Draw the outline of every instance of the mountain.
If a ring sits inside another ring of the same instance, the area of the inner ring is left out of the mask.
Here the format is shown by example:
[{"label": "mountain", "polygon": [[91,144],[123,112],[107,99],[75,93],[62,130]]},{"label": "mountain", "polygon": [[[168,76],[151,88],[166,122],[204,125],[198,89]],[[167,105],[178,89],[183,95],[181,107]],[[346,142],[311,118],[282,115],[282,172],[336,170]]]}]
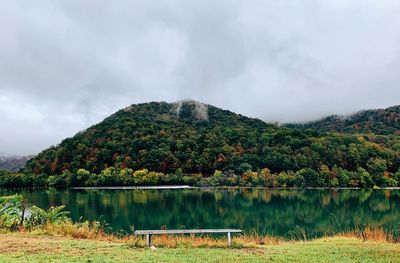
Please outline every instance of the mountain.
[{"label": "mountain", "polygon": [[[240,174],[249,170],[256,171],[267,167],[272,173],[310,169],[318,171],[324,167],[331,169],[335,167],[349,171],[356,171],[361,168],[366,169],[371,173],[377,173],[379,178],[383,176],[383,172],[390,174],[396,173],[400,165],[400,138],[385,138],[368,135],[335,134],[320,132],[310,129],[295,129],[268,124],[260,120],[247,117],[209,105],[193,101],[185,101],[176,103],[155,102],[133,105],[119,111],[97,124],[63,141],[58,145],[45,150],[27,162],[24,173],[43,176],[58,175],[68,171],[76,173],[81,167],[91,173],[99,174],[109,167],[113,167],[118,170],[129,168],[135,171],[146,168],[151,171],[173,173],[180,169],[187,174],[200,173],[207,175],[213,174],[215,170],[230,171]],[[374,118],[375,114],[367,112],[358,115],[357,119],[370,121],[367,116]],[[350,180],[351,175],[346,174],[344,178],[343,186]],[[335,178],[337,173],[333,171],[331,177]],[[107,170],[103,175],[107,177]]]},{"label": "mountain", "polygon": [[352,133],[367,134],[372,133],[382,135],[400,135],[400,106],[395,106],[386,109],[368,110],[358,112],[348,116],[333,115],[320,120],[303,124],[293,124],[287,125],[288,127],[309,128],[324,132],[333,132]]},{"label": "mountain", "polygon": [[0,156],[0,169],[11,171],[17,171],[24,167],[25,163],[33,156],[7,156],[9,157],[4,156]]},{"label": "mountain", "polygon": [[168,172],[181,168],[185,171],[211,173],[225,163],[227,157],[245,153],[258,153],[257,140],[265,129],[277,130],[277,126],[268,124],[258,119],[248,118],[232,112],[194,101],[184,101],[175,103],[155,102],[132,105],[115,113],[100,123],[89,128],[68,139],[63,140],[58,146],[47,149],[28,162],[25,170],[34,173],[58,174],[67,169],[73,171],[82,168],[95,172],[99,172],[109,166],[130,167],[134,169],[147,168],[152,170]]}]

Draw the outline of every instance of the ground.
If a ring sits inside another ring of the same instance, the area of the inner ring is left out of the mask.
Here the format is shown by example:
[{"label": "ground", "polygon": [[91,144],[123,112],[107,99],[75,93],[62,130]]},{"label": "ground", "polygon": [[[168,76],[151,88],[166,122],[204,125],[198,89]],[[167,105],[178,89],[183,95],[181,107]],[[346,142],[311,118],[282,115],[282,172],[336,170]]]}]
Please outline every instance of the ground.
[{"label": "ground", "polygon": [[0,262],[203,262],[334,262],[400,262],[400,244],[389,243],[382,241],[364,241],[353,238],[343,237],[324,238],[312,241],[302,242],[284,242],[277,244],[260,246],[252,248],[191,248],[187,247],[177,248],[157,248],[153,250],[146,248],[135,248],[123,242],[117,242],[73,239],[65,237],[59,237],[16,233],[0,235]]}]

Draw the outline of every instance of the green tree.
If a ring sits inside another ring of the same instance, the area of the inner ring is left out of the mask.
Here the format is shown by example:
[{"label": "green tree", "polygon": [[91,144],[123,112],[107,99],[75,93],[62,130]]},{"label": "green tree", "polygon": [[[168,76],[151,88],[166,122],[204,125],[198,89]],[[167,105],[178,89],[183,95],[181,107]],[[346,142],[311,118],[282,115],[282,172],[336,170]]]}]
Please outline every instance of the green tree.
[{"label": "green tree", "polygon": [[387,170],[387,161],[383,159],[374,157],[374,158],[369,159],[367,163],[368,170],[372,177],[373,181],[376,185],[380,185],[382,183],[383,179],[384,172]]},{"label": "green tree", "polygon": [[86,183],[89,178],[90,174],[90,172],[86,170],[81,168],[82,169],[78,169],[77,173],[76,180],[77,185],[85,185],[88,183]]},{"label": "green tree", "polygon": [[241,163],[238,168],[238,169],[241,174],[243,174],[249,171],[252,171],[252,166],[248,163]]},{"label": "green tree", "polygon": [[315,170],[308,168],[304,169],[302,169],[295,174],[297,175],[295,176],[304,178],[304,186],[307,187],[316,187],[323,186],[323,182],[319,176],[319,175]]}]

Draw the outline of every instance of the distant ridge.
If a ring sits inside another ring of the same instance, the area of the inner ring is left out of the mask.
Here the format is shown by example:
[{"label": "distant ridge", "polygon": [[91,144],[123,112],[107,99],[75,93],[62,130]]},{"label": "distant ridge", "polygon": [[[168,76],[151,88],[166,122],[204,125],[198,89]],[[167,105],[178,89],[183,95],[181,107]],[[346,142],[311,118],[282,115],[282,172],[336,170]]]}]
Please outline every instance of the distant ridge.
[{"label": "distant ridge", "polygon": [[315,129],[321,132],[359,133],[369,134],[370,133],[382,135],[392,135],[390,134],[399,135],[400,133],[400,106],[394,106],[386,109],[366,110],[362,111],[346,116],[334,115],[315,121],[302,124],[288,124],[287,127],[306,128],[310,128]]},{"label": "distant ridge", "polygon": [[6,170],[14,172],[19,170],[24,167],[26,162],[34,156],[0,156],[0,169]]}]

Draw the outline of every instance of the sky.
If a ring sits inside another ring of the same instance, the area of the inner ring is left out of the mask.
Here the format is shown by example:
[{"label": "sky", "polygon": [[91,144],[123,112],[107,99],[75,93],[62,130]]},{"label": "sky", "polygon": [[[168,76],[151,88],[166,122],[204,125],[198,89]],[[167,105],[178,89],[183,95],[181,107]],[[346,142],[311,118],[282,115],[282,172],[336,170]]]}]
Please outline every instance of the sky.
[{"label": "sky", "polygon": [[173,102],[183,99],[193,99],[252,117],[256,117],[269,122],[303,122],[313,120],[332,114],[349,114],[363,109],[382,108],[400,104],[400,1],[396,0],[252,0],[248,1],[200,0],[145,0],[141,1],[127,0],[110,1],[102,0],[43,0],[39,1],[19,0],[0,0],[0,155],[21,155],[34,154],[102,120],[119,109],[132,104],[153,101]]}]

